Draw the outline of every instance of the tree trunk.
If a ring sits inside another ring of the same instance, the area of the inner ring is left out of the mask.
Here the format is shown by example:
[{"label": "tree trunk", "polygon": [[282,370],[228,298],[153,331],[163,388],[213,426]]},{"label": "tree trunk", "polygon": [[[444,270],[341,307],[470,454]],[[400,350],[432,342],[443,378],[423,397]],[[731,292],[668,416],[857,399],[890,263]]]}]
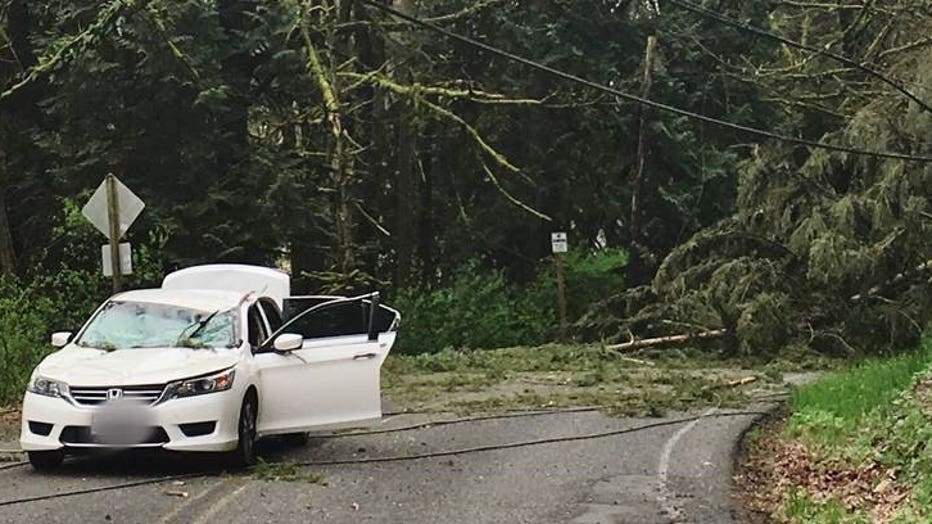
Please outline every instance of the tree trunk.
[{"label": "tree trunk", "polygon": [[336,219],[338,236],[339,268],[344,275],[349,274],[356,266],[354,235],[354,221],[352,213],[352,192],[353,166],[352,159],[347,154],[344,136],[340,133],[335,135],[331,151],[331,167],[337,190],[337,208]]},{"label": "tree trunk", "polygon": [[[395,222],[393,232],[393,239],[396,255],[395,287],[404,288],[410,285],[414,266],[414,261],[417,239],[417,222],[419,202],[417,193],[418,183],[416,144],[417,140],[415,107],[411,101],[406,100],[398,105],[396,119],[398,123],[397,143],[395,149],[397,153],[395,179]],[[395,81],[404,85],[410,84],[412,79],[410,68],[406,65],[409,60],[410,52],[402,40],[398,45],[389,46],[390,59],[393,64],[405,64],[394,68]],[[414,6],[412,0],[400,0],[395,7],[403,13],[414,14]]]},{"label": "tree trunk", "polygon": [[677,345],[699,340],[704,340],[720,338],[727,335],[727,330],[721,329],[692,334],[675,335],[646,339],[635,339],[624,343],[606,346],[606,349],[620,352],[633,351],[644,348],[671,345]]},{"label": "tree trunk", "polygon": [[[18,92],[4,107],[0,107],[0,273],[7,275],[16,273],[17,257],[7,205],[8,192],[10,188],[11,158],[7,149],[13,141],[9,139],[16,134],[22,133],[22,129],[38,123],[39,115],[37,103],[40,97],[34,84]],[[18,68],[24,71],[36,65],[37,60],[30,42],[30,33],[32,29],[32,21],[27,2],[23,0],[15,0],[9,3],[7,18],[7,31],[13,52],[18,62]]]},{"label": "tree trunk", "polygon": [[397,162],[395,196],[395,222],[393,234],[396,256],[396,287],[402,288],[407,287],[410,283],[414,267],[414,260],[417,238],[417,220],[419,204],[417,191],[418,187],[415,126],[412,103],[404,103],[399,109],[404,113],[404,117],[399,119],[398,140],[396,149],[398,157]]},{"label": "tree trunk", "polygon": [[224,151],[219,157],[222,164],[221,171],[224,174],[248,155],[248,131],[249,83],[252,76],[254,61],[249,52],[240,44],[242,33],[249,28],[251,14],[255,12],[257,4],[255,0],[218,0],[217,7],[220,24],[223,29],[229,47],[232,51],[221,60],[221,75],[225,83],[231,88],[232,92],[228,100],[228,113],[222,124]]},{"label": "tree trunk", "polygon": [[426,152],[420,156],[423,170],[420,180],[420,201],[418,227],[418,250],[417,255],[421,265],[421,279],[430,278],[434,273],[434,227],[433,176],[436,169],[435,164],[438,153],[436,143],[432,141],[432,133],[427,133],[428,141],[433,142]]},{"label": "tree trunk", "polygon": [[[2,144],[0,144],[0,273],[7,275],[15,274],[16,270],[16,257],[6,202],[6,193],[8,185],[8,173],[6,152],[2,149]],[[5,132],[0,129],[0,137]]]},{"label": "tree trunk", "polygon": [[[307,18],[302,17],[300,30],[305,47],[307,62],[307,68],[317,86],[324,106],[331,139],[328,155],[331,174],[336,195],[334,217],[336,225],[338,257],[336,263],[338,270],[345,275],[351,272],[356,266],[354,231],[355,227],[352,209],[353,202],[354,166],[353,158],[347,147],[347,138],[343,122],[342,105],[339,96],[339,89],[333,63],[326,67],[311,37]],[[334,19],[326,19],[321,23],[328,24],[325,38],[331,48],[337,49],[341,47],[337,41],[335,27],[342,17],[350,17],[351,9],[348,1],[342,4],[335,3],[332,7],[338,8],[338,17]]]},{"label": "tree trunk", "polygon": [[[627,286],[631,288],[647,283],[652,277],[653,265],[650,261],[650,252],[645,241],[643,227],[644,210],[643,205],[649,184],[647,179],[649,175],[645,169],[646,160],[649,153],[647,143],[647,129],[649,109],[641,105],[638,112],[636,155],[630,205],[630,237],[629,258],[626,276]],[[641,98],[649,98],[651,89],[657,40],[654,34],[649,34],[646,40]]]}]

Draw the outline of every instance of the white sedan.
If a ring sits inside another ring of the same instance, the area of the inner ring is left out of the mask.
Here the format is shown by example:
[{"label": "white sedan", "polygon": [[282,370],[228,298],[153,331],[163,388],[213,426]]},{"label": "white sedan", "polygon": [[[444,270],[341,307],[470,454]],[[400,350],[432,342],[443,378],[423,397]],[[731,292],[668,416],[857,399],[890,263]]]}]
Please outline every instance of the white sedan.
[{"label": "white sedan", "polygon": [[189,268],[166,276],[161,288],[122,292],[105,301],[77,333],[53,333],[52,344],[62,348],[44,359],[34,370],[24,400],[20,443],[36,470],[57,468],[67,452],[85,448],[129,448],[156,447],[174,451],[227,452],[239,466],[255,463],[255,440],[268,435],[302,434],[314,430],[371,425],[381,419],[380,369],[395,340],[400,318],[399,312],[378,303],[378,293],[354,297],[313,296],[291,297],[289,275],[272,269],[239,265],[212,265]]}]

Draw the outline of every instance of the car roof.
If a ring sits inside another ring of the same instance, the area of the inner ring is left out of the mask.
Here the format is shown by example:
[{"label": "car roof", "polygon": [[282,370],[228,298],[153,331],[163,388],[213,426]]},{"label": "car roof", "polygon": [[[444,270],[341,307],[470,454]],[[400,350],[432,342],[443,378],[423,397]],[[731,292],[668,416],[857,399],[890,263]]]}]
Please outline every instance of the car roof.
[{"label": "car roof", "polygon": [[241,303],[254,301],[257,297],[234,291],[187,289],[141,289],[120,293],[113,296],[111,300],[162,304],[205,311],[226,310],[235,307]]}]

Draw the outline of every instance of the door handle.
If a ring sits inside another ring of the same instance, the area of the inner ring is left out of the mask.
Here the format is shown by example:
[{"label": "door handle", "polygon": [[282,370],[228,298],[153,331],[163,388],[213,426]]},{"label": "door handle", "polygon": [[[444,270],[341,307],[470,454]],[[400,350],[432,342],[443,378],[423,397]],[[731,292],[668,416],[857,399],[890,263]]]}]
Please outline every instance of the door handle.
[{"label": "door handle", "polygon": [[366,353],[362,354],[354,355],[353,360],[370,359],[377,357],[379,355],[376,353]]}]

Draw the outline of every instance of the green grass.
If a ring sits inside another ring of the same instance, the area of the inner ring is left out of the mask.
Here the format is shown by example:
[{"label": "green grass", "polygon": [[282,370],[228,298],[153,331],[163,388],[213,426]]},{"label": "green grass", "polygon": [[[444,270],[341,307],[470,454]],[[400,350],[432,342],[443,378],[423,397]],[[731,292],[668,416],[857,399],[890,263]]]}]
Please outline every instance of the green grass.
[{"label": "green grass", "polygon": [[[932,339],[927,338],[916,350],[889,358],[867,360],[848,370],[832,374],[795,392],[791,402],[792,412],[784,428],[783,439],[801,441],[814,455],[813,468],[818,471],[893,469],[898,484],[911,491],[911,497],[899,508],[894,523],[932,522],[932,382]],[[813,500],[807,491],[807,486],[799,486],[785,495],[783,513],[790,522],[843,523],[868,522],[860,511],[849,511],[833,501],[822,502]]]},{"label": "green grass", "polygon": [[790,521],[811,524],[870,524],[870,519],[861,512],[850,512],[839,502],[835,500],[830,500],[822,502],[814,500],[810,495],[803,490],[795,490],[789,494],[783,509],[784,516]]},{"label": "green grass", "polygon": [[794,411],[801,412],[815,409],[839,418],[852,425],[857,424],[864,415],[877,408],[887,405],[902,391],[912,383],[917,373],[925,369],[932,361],[932,342],[928,341],[917,350],[893,357],[869,359],[850,369],[829,376],[810,386],[798,390],[793,394],[792,405]]}]

